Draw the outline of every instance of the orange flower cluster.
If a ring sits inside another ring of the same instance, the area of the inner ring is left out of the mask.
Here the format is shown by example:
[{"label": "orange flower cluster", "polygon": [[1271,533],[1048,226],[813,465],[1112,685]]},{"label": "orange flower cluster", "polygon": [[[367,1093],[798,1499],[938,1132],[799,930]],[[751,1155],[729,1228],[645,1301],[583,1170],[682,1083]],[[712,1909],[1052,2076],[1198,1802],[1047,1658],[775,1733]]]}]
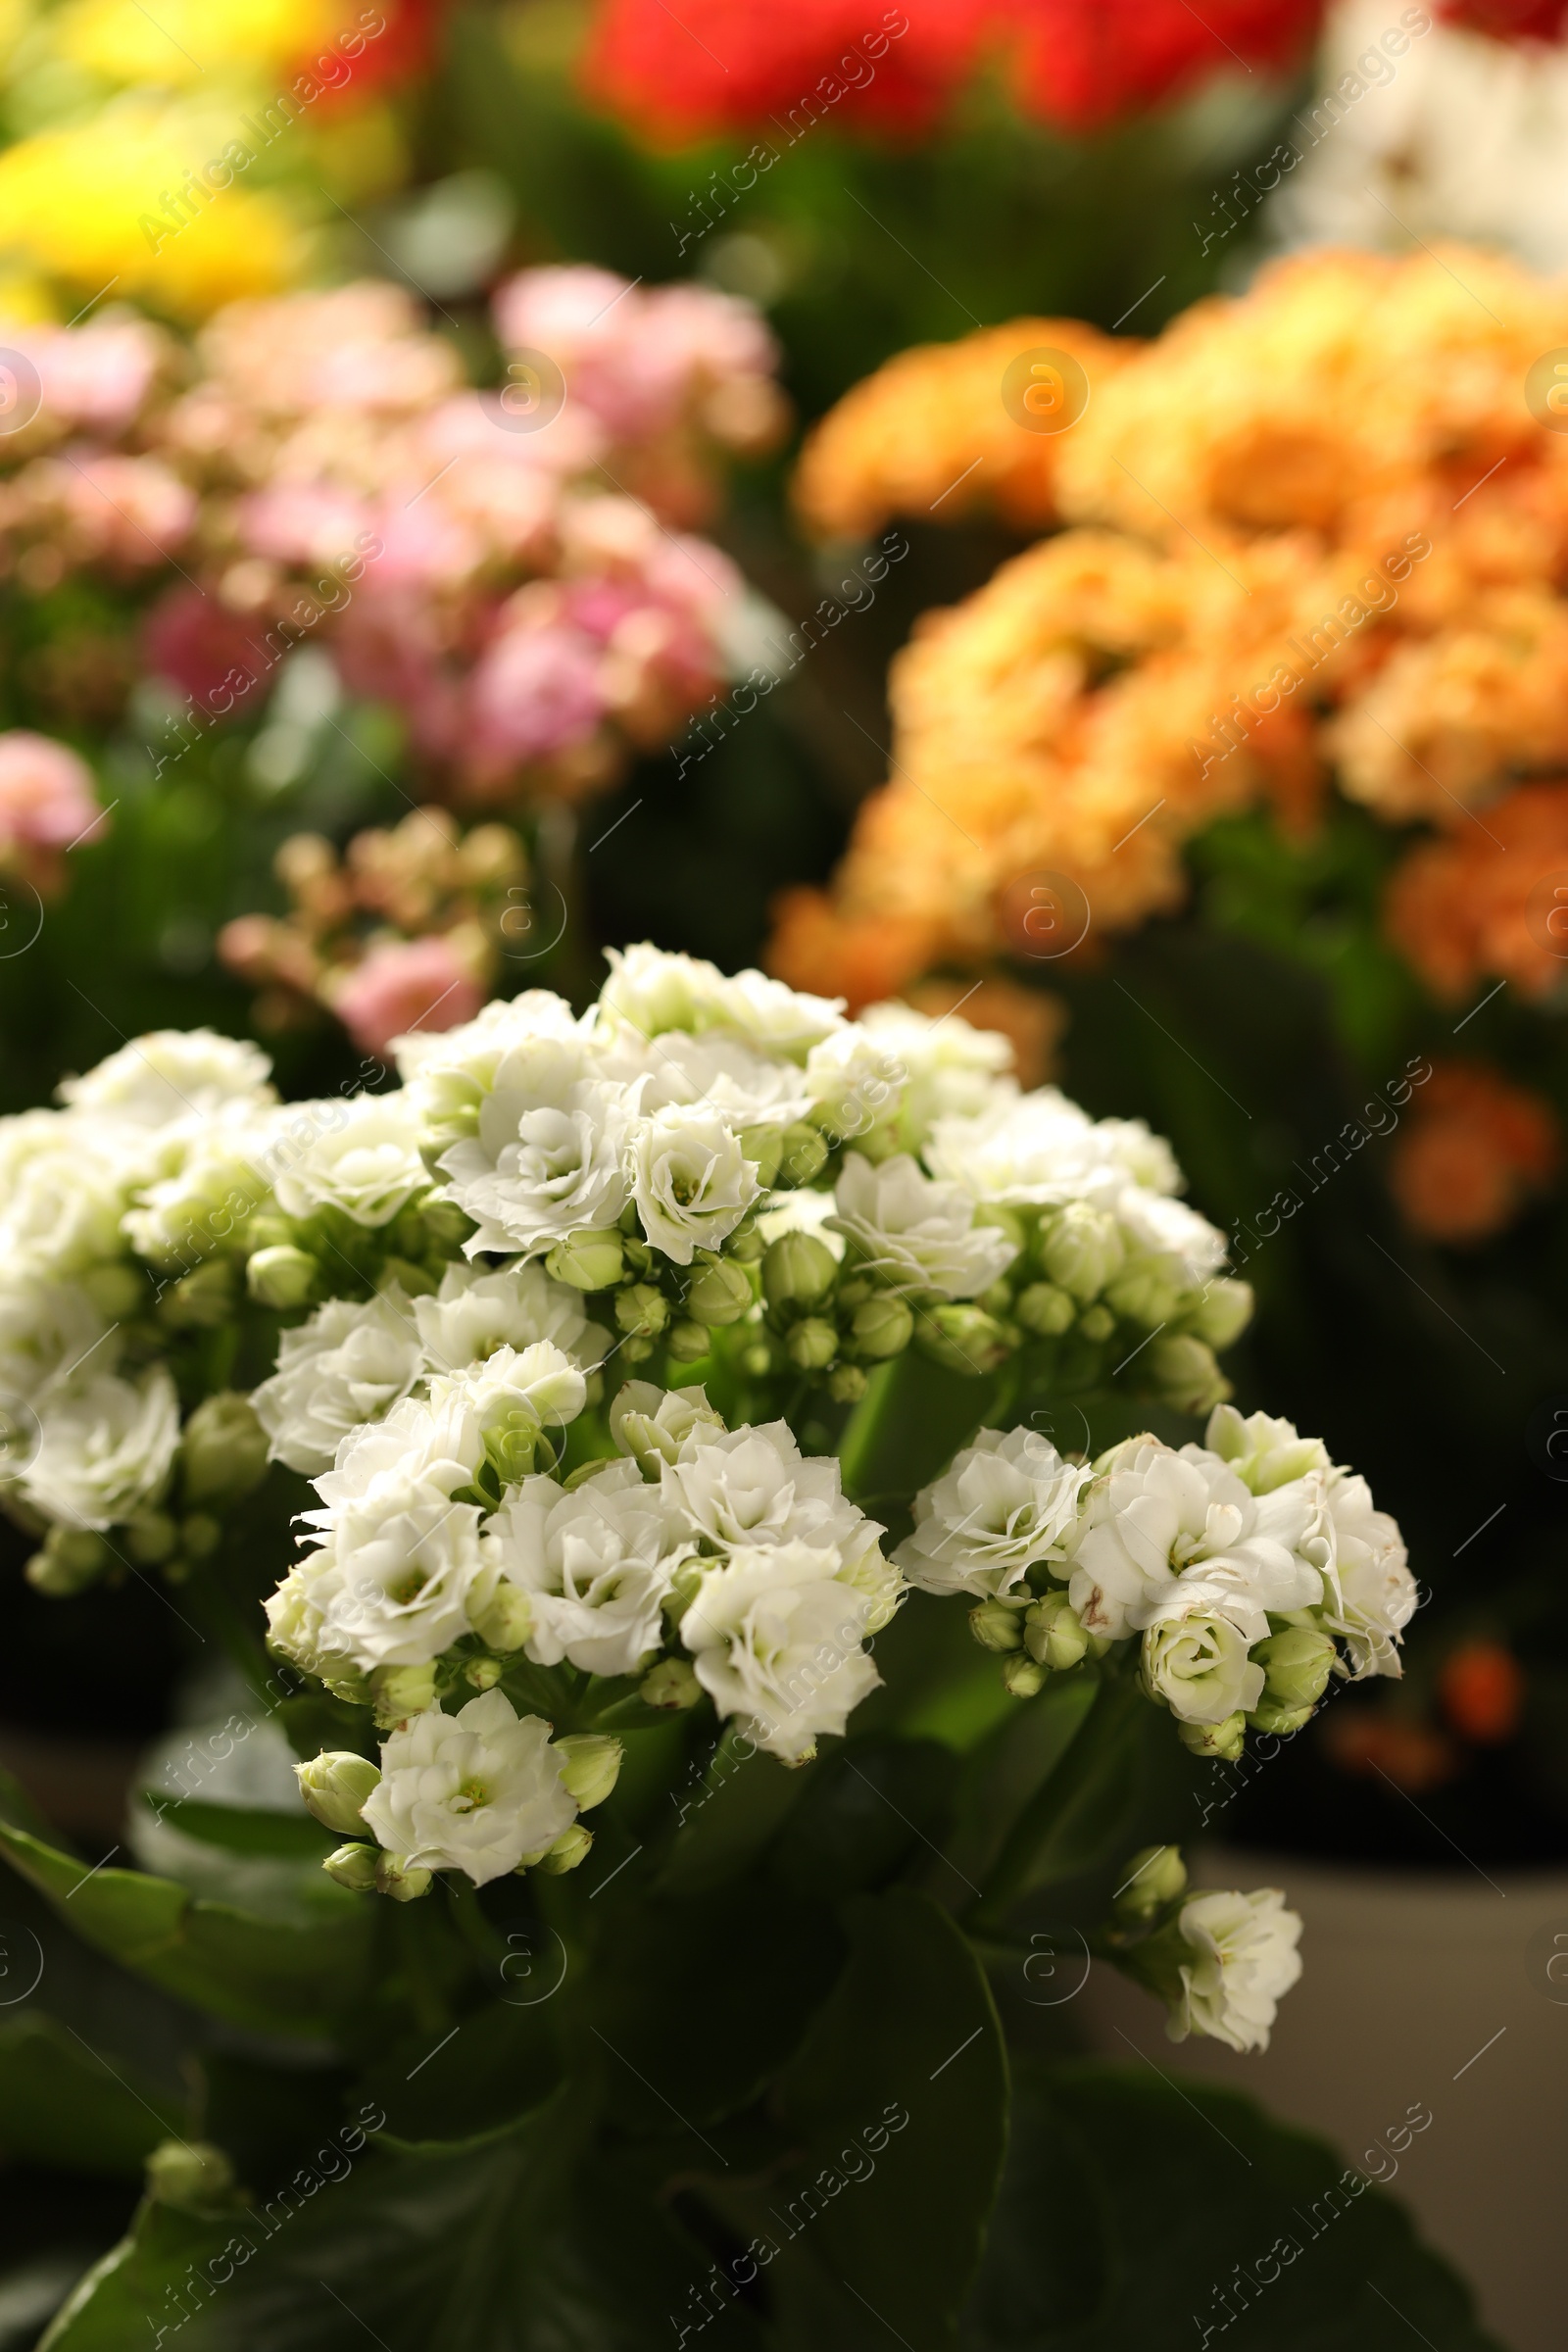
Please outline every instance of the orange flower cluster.
[{"label": "orange flower cluster", "polygon": [[1455,1061],[1437,1064],[1394,1149],[1390,1185],[1405,1220],[1414,1230],[1445,1244],[1473,1244],[1500,1231],[1556,1173],[1561,1159],[1561,1133],[1552,1108],[1537,1095],[1515,1085],[1485,1065]]},{"label": "orange flower cluster", "polygon": [[[796,985],[883,994],[934,964],[972,968],[1025,943],[1009,927],[1021,886],[1045,875],[1081,893],[1095,926],[1124,929],[1180,901],[1184,842],[1219,813],[1269,799],[1292,824],[1308,822],[1330,778],[1387,821],[1459,827],[1457,856],[1475,861],[1520,775],[1568,767],[1568,437],[1548,427],[1551,354],[1568,346],[1568,294],[1499,258],[1458,247],[1402,258],[1318,250],[1274,265],[1246,296],[1200,302],[1151,344],[1109,347],[1081,327],[1037,319],[903,356],[855,392],[819,427],[801,462],[801,509],[818,531],[868,530],[892,514],[946,514],[979,501],[1013,523],[1066,525],[953,611],[928,616],[892,674],[894,781],[866,805],[831,894],[791,893],[781,905],[772,960]],[[1090,397],[1067,430],[1035,432],[1003,381],[1020,355],[1054,345],[1083,368]],[[1488,968],[1478,936],[1468,956],[1448,959],[1455,989]]]}]

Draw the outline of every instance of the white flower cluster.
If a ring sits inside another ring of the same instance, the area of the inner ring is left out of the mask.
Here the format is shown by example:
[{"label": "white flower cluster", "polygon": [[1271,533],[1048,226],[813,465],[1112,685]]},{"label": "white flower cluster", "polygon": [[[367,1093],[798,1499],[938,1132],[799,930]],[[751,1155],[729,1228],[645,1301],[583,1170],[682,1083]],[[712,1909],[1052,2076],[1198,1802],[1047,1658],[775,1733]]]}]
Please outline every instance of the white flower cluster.
[{"label": "white flower cluster", "polygon": [[894,1557],[909,1583],[936,1592],[964,1592],[976,1599],[975,1633],[992,1646],[1016,1653],[1007,1679],[1021,1692],[1038,1687],[1047,1671],[1138,1637],[1144,1688],[1177,1717],[1190,1743],[1208,1753],[1235,1754],[1248,1724],[1275,1732],[1297,1728],[1311,1714],[1331,1676],[1399,1675],[1398,1642],[1418,1597],[1396,1523],[1375,1508],[1365,1480],[1331,1462],[1320,1441],[1301,1439],[1290,1423],[1221,1405],[1210,1415],[1205,1444],[1173,1447],[1150,1436],[1126,1440],[1090,1467],[1065,1461],[1037,1433],[984,1431],[914,1502],[914,1530]]}]

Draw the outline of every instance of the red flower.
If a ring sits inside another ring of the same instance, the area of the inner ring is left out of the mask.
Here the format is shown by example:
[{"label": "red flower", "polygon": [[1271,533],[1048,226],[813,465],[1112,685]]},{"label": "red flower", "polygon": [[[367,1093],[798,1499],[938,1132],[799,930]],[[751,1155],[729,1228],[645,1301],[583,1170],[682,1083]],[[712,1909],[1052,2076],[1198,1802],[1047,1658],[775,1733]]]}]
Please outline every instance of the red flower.
[{"label": "red flower", "polygon": [[1181,95],[1224,72],[1287,69],[1300,63],[1324,15],[1321,0],[1205,0],[1197,8],[1182,0],[1014,0],[1013,14],[1020,37],[1019,98],[1025,110],[1071,130],[1088,131]]},{"label": "red flower", "polygon": [[1447,0],[1438,11],[1444,22],[1463,25],[1503,40],[1534,40],[1555,43],[1562,38],[1568,0]]}]

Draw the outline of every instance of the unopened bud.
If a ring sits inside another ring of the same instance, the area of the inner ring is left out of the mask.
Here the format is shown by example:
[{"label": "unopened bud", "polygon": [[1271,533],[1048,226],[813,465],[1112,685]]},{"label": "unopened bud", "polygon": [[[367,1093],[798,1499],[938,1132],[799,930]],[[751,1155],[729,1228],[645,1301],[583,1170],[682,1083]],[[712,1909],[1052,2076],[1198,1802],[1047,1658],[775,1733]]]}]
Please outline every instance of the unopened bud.
[{"label": "unopened bud", "polygon": [[1196,1415],[1205,1413],[1230,1396],[1233,1389],[1220,1370],[1210,1348],[1201,1341],[1181,1333],[1155,1339],[1148,1349],[1148,1373],[1161,1398],[1179,1411]]},{"label": "unopened bud", "polygon": [[829,1150],[828,1144],[815,1127],[801,1122],[786,1129],[782,1138],[777,1181],[785,1187],[798,1187],[810,1183],[825,1165]]},{"label": "unopened bud", "polygon": [[1038,1259],[1049,1278],[1084,1304],[1095,1298],[1122,1269],[1125,1253],[1121,1234],[1113,1216],[1083,1201],[1071,1201],[1041,1226]]},{"label": "unopened bud", "polygon": [[752,1283],[743,1267],[712,1255],[704,1262],[699,1258],[699,1269],[686,1291],[685,1305],[689,1316],[707,1327],[722,1327],[735,1323],[747,1313],[754,1301]]},{"label": "unopened bud", "polygon": [[127,1524],[124,1533],[124,1545],[127,1555],[136,1566],[158,1566],[170,1558],[175,1548],[178,1533],[175,1520],[166,1511],[152,1510],[143,1513]]},{"label": "unopened bud", "polygon": [[428,1868],[413,1863],[409,1857],[382,1852],[378,1857],[375,1869],[375,1884],[378,1891],[402,1902],[417,1899],[428,1893],[433,1874]]},{"label": "unopened bud", "polygon": [[160,1313],[169,1324],[179,1329],[215,1329],[231,1320],[235,1304],[235,1284],[231,1265],[223,1259],[211,1259],[167,1290],[160,1303]]},{"label": "unopened bud", "polygon": [[1112,1901],[1117,1917],[1130,1921],[1149,1920],[1185,1892],[1189,1875],[1179,1848],[1168,1844],[1146,1847],[1131,1856],[1121,1871],[1122,1884]]},{"label": "unopened bud", "polygon": [[638,1283],[622,1289],[615,1296],[615,1316],[620,1329],[634,1339],[649,1339],[662,1331],[671,1317],[668,1302],[658,1289],[648,1283]]},{"label": "unopened bud", "polygon": [[1047,1670],[1021,1652],[1007,1657],[1004,1664],[1002,1678],[1004,1687],[1011,1695],[1020,1698],[1028,1698],[1037,1694],[1047,1681]]},{"label": "unopened bud", "polygon": [[762,1263],[762,1288],[769,1304],[780,1307],[792,1305],[813,1305],[831,1292],[839,1267],[831,1250],[817,1237],[801,1231],[783,1234],[767,1248]]},{"label": "unopened bud", "polygon": [[538,1465],[545,1440],[538,1418],[529,1408],[514,1405],[485,1431],[485,1452],[503,1488],[517,1483],[532,1473]]},{"label": "unopened bud", "polygon": [[624,1260],[621,1235],[612,1230],[585,1230],[556,1245],[546,1256],[546,1270],[553,1278],[584,1293],[603,1291],[620,1282]]},{"label": "unopened bud", "polygon": [[320,1273],[319,1262],[314,1255],[290,1243],[262,1249],[249,1258],[246,1268],[246,1285],[251,1298],[266,1307],[286,1312],[304,1304],[314,1296]]},{"label": "unopened bud", "polygon": [[1013,1312],[1026,1329],[1040,1337],[1056,1337],[1067,1331],[1077,1317],[1077,1303],[1069,1293],[1051,1283],[1041,1282],[1027,1286],[1014,1300]]},{"label": "unopened bud", "polygon": [[481,1692],[495,1687],[501,1680],[505,1671],[503,1659],[494,1656],[482,1655],[468,1659],[463,1669],[464,1680],[474,1690]]},{"label": "unopened bud", "polygon": [[146,2158],[146,2188],[148,2197],[156,2203],[190,2212],[209,2211],[220,2207],[232,2197],[235,2185],[233,2169],[224,2151],[211,2142],[169,2139],[157,2146]]},{"label": "unopened bud", "polygon": [[184,1426],[179,1456],[184,1496],[188,1502],[222,1507],[241,1500],[259,1485],[268,1472],[268,1437],[247,1397],[233,1392],[220,1392],[201,1401]]},{"label": "unopened bud", "polygon": [[665,1343],[667,1354],[676,1362],[693,1363],[701,1360],[711,1351],[712,1342],[707,1329],[699,1323],[688,1321],[677,1321],[669,1327]]},{"label": "unopened bud", "polygon": [[1023,1610],[1018,1606],[991,1596],[978,1604],[969,1611],[969,1625],[972,1636],[983,1647],[1001,1653],[1018,1650],[1023,1644]]},{"label": "unopened bud", "polygon": [[347,1837],[363,1828],[363,1806],[381,1779],[379,1766],[351,1751],[324,1751],[313,1760],[297,1763],[294,1768],[302,1798],[313,1817],[327,1829]]},{"label": "unopened bud", "polygon": [[1218,1277],[1213,1280],[1190,1320],[1190,1329],[1195,1336],[1216,1350],[1230,1347],[1251,1320],[1254,1306],[1254,1296],[1251,1284],[1238,1278]]},{"label": "unopened bud", "polygon": [[907,1347],[914,1333],[914,1318],[905,1299],[882,1292],[855,1309],[846,1343],[848,1351],[864,1360],[881,1361],[900,1355]]},{"label": "unopened bud", "polygon": [[1115,1328],[1115,1318],[1108,1306],[1102,1302],[1098,1302],[1083,1311],[1079,1320],[1079,1331],[1085,1339],[1097,1343],[1109,1339]]},{"label": "unopened bud", "polygon": [[70,1597],[87,1589],[101,1577],[111,1564],[113,1552],[102,1537],[88,1530],[75,1530],[57,1525],[49,1528],[42,1548],[28,1559],[24,1572],[27,1581],[35,1590],[51,1597]]},{"label": "unopened bud", "polygon": [[535,1612],[532,1597],[525,1588],[500,1577],[481,1606],[476,1606],[470,1594],[469,1617],[475,1631],[488,1649],[507,1654],[522,1647],[534,1632]]},{"label": "unopened bud", "polygon": [[148,1301],[149,1292],[146,1277],[134,1268],[121,1264],[105,1264],[88,1270],[76,1278],[78,1286],[86,1295],[99,1313],[112,1323],[131,1320]]},{"label": "unopened bud", "polygon": [[555,1741],[555,1752],[563,1761],[562,1781],[581,1811],[591,1810],[606,1800],[615,1786],[624,1754],[622,1741],[609,1735],[582,1734],[564,1736]]},{"label": "unopened bud", "polygon": [[324,1859],[321,1866],[324,1872],[338,1884],[357,1893],[370,1892],[376,1888],[379,1857],[376,1847],[366,1843],[346,1843]]},{"label": "unopened bud", "polygon": [[702,1687],[692,1667],[686,1660],[672,1657],[660,1660],[643,1679],[639,1687],[639,1694],[648,1706],[670,1710],[684,1710],[696,1705],[703,1696]]},{"label": "unopened bud", "polygon": [[1279,1706],[1291,1709],[1313,1708],[1323,1695],[1338,1652],[1330,1637],[1308,1627],[1292,1627],[1272,1635],[1254,1646],[1250,1657],[1265,1670],[1265,1696]]},{"label": "unopened bud", "polygon": [[1247,1718],[1250,1727],[1264,1734],[1281,1737],[1293,1734],[1301,1729],[1311,1720],[1316,1710],[1312,1703],[1291,1706],[1272,1699],[1265,1694]]},{"label": "unopened bud", "polygon": [[1009,1352],[1006,1337],[999,1323],[980,1308],[960,1303],[941,1304],[923,1311],[914,1332],[918,1349],[945,1368],[975,1377],[996,1369]]},{"label": "unopened bud", "polygon": [[1245,1715],[1237,1711],[1217,1725],[1178,1721],[1177,1729],[1182,1744],[1191,1752],[1200,1757],[1229,1761],[1236,1761],[1243,1752],[1247,1724]]},{"label": "unopened bud", "polygon": [[858,1366],[840,1363],[829,1376],[826,1384],[828,1396],[836,1402],[853,1404],[858,1402],[866,1394],[867,1376]]},{"label": "unopened bud", "polygon": [[531,1866],[548,1875],[563,1875],[577,1868],[586,1860],[594,1842],[592,1833],[579,1822],[573,1822]]},{"label": "unopened bud", "polygon": [[427,1711],[435,1702],[436,1669],[432,1664],[388,1666],[375,1669],[368,1678],[377,1728],[389,1729],[412,1715]]},{"label": "unopened bud", "polygon": [[1169,1323],[1179,1311],[1181,1300],[1179,1288],[1149,1263],[1128,1266],[1106,1289],[1105,1302],[1119,1316],[1150,1329],[1158,1329]]},{"label": "unopened bud", "polygon": [[764,1193],[774,1186],[783,1150],[783,1134],[775,1127],[753,1127],[742,1131],[740,1137],[741,1150],[745,1157],[755,1165],[757,1186]]},{"label": "unopened bud", "polygon": [[793,1365],[803,1371],[823,1370],[833,1362],[839,1351],[840,1340],[836,1326],[820,1317],[808,1317],[792,1326],[785,1338],[785,1351]]},{"label": "unopened bud", "polygon": [[1088,1653],[1091,1640],[1063,1591],[1047,1594],[1029,1609],[1024,1621],[1023,1637],[1026,1649],[1037,1662],[1053,1671],[1066,1671],[1079,1664]]},{"label": "unopened bud", "polygon": [[393,1254],[384,1258],[379,1279],[380,1287],[396,1286],[408,1297],[433,1296],[437,1289],[437,1282],[423,1266],[406,1257]]},{"label": "unopened bud", "polygon": [[474,1230],[474,1220],[453,1200],[428,1197],[420,1205],[418,1213],[423,1224],[433,1241],[444,1247],[460,1247]]},{"label": "unopened bud", "polygon": [[180,1520],[178,1533],[179,1548],[186,1562],[198,1562],[214,1556],[223,1539],[220,1521],[211,1513],[195,1512]]}]

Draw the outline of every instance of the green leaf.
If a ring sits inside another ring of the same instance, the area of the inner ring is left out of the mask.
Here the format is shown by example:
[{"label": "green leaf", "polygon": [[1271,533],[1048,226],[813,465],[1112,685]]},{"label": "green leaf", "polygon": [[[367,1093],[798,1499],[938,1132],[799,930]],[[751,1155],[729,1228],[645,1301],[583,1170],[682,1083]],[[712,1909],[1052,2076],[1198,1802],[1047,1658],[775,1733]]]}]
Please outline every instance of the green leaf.
[{"label": "green leaf", "polygon": [[656,1884],[662,1891],[693,1893],[727,1882],[757,1859],[805,1791],[816,1765],[789,1768],[726,1732],[705,1773],[668,1792],[678,1823]]},{"label": "green leaf", "polygon": [[0,2026],[0,2145],[10,2157],[63,2170],[139,2179],[146,2157],[164,2139],[191,2129],[185,2113],[122,2065],[112,2066],[54,2018],[36,2010]]},{"label": "green leaf", "polygon": [[[940,1849],[959,1766],[952,1750],[935,1741],[856,1741],[827,1757],[787,1819],[771,1866],[798,1892],[823,1900],[865,1891],[887,1882],[907,1862],[918,1858],[940,1864]],[[964,1885],[944,1871],[937,1889],[948,1894]]]},{"label": "green leaf", "polygon": [[792,2152],[760,2188],[706,2177],[700,2193],[752,2245],[772,2309],[778,2352],[860,2352],[889,2333],[914,2352],[942,2352],[956,2341],[956,2321],[978,2259],[1006,2141],[1006,2059],[990,1992],[973,1953],[951,1918],[921,1893],[896,1888],[851,1905],[852,1950],[843,1977],[770,2099]]},{"label": "green leaf", "polygon": [[137,1871],[85,1864],[25,1825],[28,1811],[7,1776],[0,1775],[0,1852],[50,1900],[63,1920],[92,1946],[196,2007],[233,2024],[293,2036],[326,2035],[356,2010],[369,1965],[376,1925],[372,1905],[322,1880],[316,1895],[318,1918],[309,1926],[284,1924],[198,1898],[174,1882]]},{"label": "green leaf", "polygon": [[441,2037],[424,2036],[402,2042],[369,2072],[363,2087],[384,2112],[386,2133],[404,2148],[432,2150],[444,2143],[469,2142],[505,2132],[542,2104],[560,2086],[561,2061],[547,2004],[511,2005],[501,2000],[470,2014]]},{"label": "green leaf", "polygon": [[270,1857],[318,1863],[341,1842],[307,1814],[253,1807],[230,1806],[195,1799],[169,1803],[155,1791],[142,1790],[143,1801],[159,1821],[185,1836],[239,1855]]},{"label": "green leaf", "polygon": [[1027,2071],[1017,2083],[1008,2159],[979,2278],[964,2318],[962,2352],[1199,2352],[1207,2330],[1233,2352],[1379,2352],[1423,2337],[1435,2352],[1498,2352],[1476,2323],[1468,2290],[1440,2258],[1423,2248],[1399,2204],[1349,2169],[1322,2142],[1270,2121],[1250,2099],[1188,2080],[1180,2090],[1148,2072],[1081,2063]]},{"label": "green leaf", "polygon": [[974,1930],[1000,1928],[1019,1898],[1032,1889],[1089,1868],[1103,1860],[1130,1823],[1137,1801],[1140,1782],[1139,1712],[1147,1703],[1134,1680],[1100,1669],[1095,1696],[1078,1730],[1020,1813],[984,1884],[983,1898],[969,1917]]}]

